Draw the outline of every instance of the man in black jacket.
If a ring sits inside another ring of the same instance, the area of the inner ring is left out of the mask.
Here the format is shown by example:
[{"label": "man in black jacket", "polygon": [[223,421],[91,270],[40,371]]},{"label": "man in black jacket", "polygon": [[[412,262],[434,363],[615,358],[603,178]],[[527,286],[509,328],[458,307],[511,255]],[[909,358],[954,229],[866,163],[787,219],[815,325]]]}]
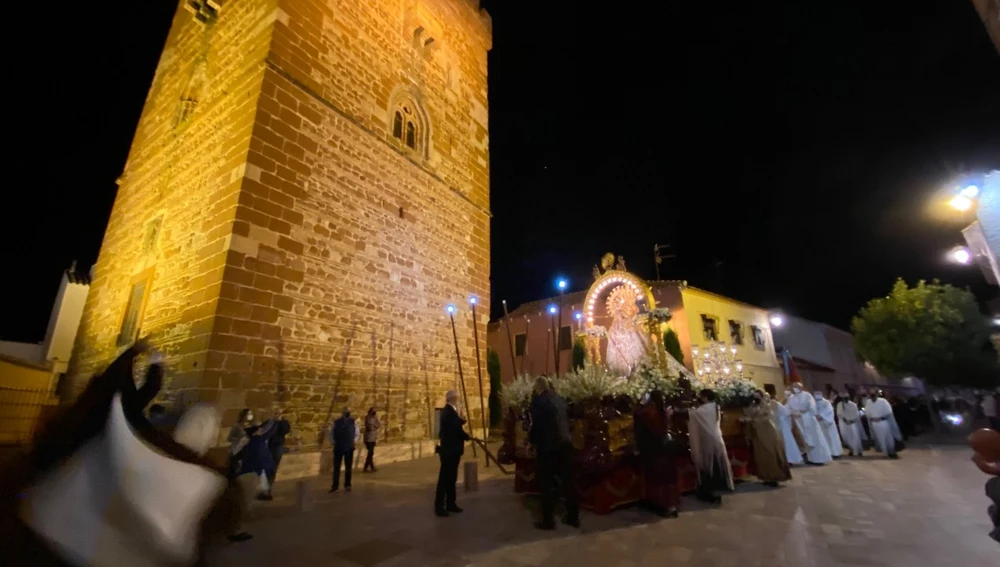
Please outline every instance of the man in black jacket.
[{"label": "man in black jacket", "polygon": [[580,527],[577,493],[572,473],[573,446],[570,437],[566,402],[553,391],[547,379],[540,376],[536,381],[530,407],[531,425],[529,440],[536,450],[537,467],[536,474],[542,502],[542,520],[534,525],[539,529],[550,530],[555,528],[554,517],[557,484],[561,488],[565,501],[566,509],[565,524],[575,527]]},{"label": "man in black jacket", "polygon": [[331,440],[333,444],[333,482],[329,492],[334,493],[339,492],[340,476],[340,470],[343,463],[345,469],[345,491],[351,492],[352,471],[354,447],[358,437],[358,431],[355,421],[351,416],[349,409],[345,408],[341,417],[335,420],[331,432]]},{"label": "man in black jacket", "polygon": [[441,460],[435,498],[435,514],[440,517],[446,517],[451,513],[457,513],[463,510],[456,505],[456,486],[459,464],[464,451],[464,445],[470,438],[463,428],[466,421],[459,414],[456,408],[458,396],[453,390],[446,393],[446,405],[441,415],[439,436],[440,442],[437,451]]}]

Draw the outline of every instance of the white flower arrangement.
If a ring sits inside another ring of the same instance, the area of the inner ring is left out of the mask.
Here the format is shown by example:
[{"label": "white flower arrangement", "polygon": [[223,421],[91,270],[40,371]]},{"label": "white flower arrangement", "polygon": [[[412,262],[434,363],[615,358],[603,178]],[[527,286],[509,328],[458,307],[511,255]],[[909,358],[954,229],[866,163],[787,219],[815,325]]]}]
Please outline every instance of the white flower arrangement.
[{"label": "white flower arrangement", "polygon": [[585,400],[597,400],[607,396],[617,396],[627,393],[628,382],[612,375],[602,366],[587,363],[581,370],[568,373],[562,378],[555,378],[552,382],[556,392],[569,402],[579,402]]},{"label": "white flower arrangement", "polygon": [[712,388],[721,401],[725,403],[744,403],[750,399],[758,388],[752,381],[742,378],[733,377],[717,380]]},{"label": "white flower arrangement", "polygon": [[639,400],[647,394],[653,391],[660,391],[667,396],[680,390],[676,378],[663,373],[659,367],[646,359],[639,363],[628,380],[627,393],[632,399]]},{"label": "white flower arrangement", "polygon": [[583,330],[583,334],[590,337],[602,338],[607,336],[607,331],[605,327],[597,325],[588,327]]},{"label": "white flower arrangement", "polygon": [[533,390],[535,379],[527,375],[520,375],[512,382],[503,386],[500,395],[503,408],[512,408],[516,409],[526,407],[530,402]]}]

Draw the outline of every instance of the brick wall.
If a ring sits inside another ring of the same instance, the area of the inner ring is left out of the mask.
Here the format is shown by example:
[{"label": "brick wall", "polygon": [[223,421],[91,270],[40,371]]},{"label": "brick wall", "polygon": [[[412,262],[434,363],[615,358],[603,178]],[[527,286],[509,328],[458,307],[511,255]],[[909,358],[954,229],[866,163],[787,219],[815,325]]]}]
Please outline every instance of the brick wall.
[{"label": "brick wall", "polygon": [[[450,302],[464,307],[469,294],[480,296],[479,343],[485,354],[489,282],[489,222],[486,54],[490,46],[490,20],[467,0],[389,1],[385,0],[226,1],[214,24],[198,24],[183,8],[178,11],[139,126],[105,238],[77,349],[74,374],[80,382],[111,358],[132,276],[153,268],[153,283],[141,327],[168,354],[167,395],[215,402],[226,410],[225,426],[243,405],[262,409],[281,401],[293,426],[293,444],[314,448],[332,413],[349,404],[357,413],[374,404],[383,414],[386,442],[428,438],[433,413],[447,389],[458,389],[453,342],[443,306]],[[479,412],[471,318],[465,308],[456,317],[470,405],[477,423]],[[412,147],[393,136],[393,114],[404,106],[416,127]],[[164,219],[158,246],[151,254],[141,252],[145,222],[158,215]]]}]

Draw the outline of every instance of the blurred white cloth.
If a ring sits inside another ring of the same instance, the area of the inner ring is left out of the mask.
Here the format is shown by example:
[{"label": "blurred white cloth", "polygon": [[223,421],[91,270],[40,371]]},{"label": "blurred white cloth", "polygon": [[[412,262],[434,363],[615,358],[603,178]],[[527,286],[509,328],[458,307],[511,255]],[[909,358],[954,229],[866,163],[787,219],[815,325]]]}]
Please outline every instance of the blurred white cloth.
[{"label": "blurred white cloth", "polygon": [[225,478],[211,470],[168,457],[138,438],[126,420],[119,395],[112,402],[106,428],[103,434],[91,440],[65,463],[50,473],[28,491],[21,509],[21,515],[26,524],[51,544],[54,550],[70,563],[98,567],[135,567],[190,564],[195,560],[199,525],[212,504],[225,488]]}]

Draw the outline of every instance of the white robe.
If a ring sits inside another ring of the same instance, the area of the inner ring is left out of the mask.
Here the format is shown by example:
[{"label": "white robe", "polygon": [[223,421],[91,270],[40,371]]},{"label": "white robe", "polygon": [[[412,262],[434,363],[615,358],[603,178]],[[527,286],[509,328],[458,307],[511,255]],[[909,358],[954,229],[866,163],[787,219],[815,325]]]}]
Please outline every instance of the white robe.
[{"label": "white robe", "polygon": [[873,401],[866,401],[865,411],[868,418],[874,444],[876,450],[890,455],[896,453],[896,440],[902,441],[902,436],[894,418],[891,406],[888,401],[881,397]]},{"label": "white robe", "polygon": [[860,419],[859,409],[855,403],[850,401],[843,401],[838,404],[837,411],[841,437],[848,448],[856,455],[860,455],[863,450],[862,438],[864,434]]},{"label": "white robe", "polygon": [[730,491],[734,490],[731,466],[726,450],[720,424],[720,410],[716,403],[709,402],[689,411],[689,437],[692,460],[700,477],[704,471],[710,472],[716,467],[722,470],[727,487]]},{"label": "white robe", "polygon": [[792,431],[791,416],[786,406],[780,403],[775,402],[774,412],[777,416],[778,422],[778,430],[782,439],[787,461],[791,465],[800,465],[804,463],[801,452],[795,439]]},{"label": "white robe", "polygon": [[807,446],[807,459],[814,464],[824,464],[831,461],[832,457],[825,437],[816,418],[816,403],[812,394],[804,391],[791,396],[788,403],[788,408],[796,425],[798,426]]},{"label": "white robe", "polygon": [[828,447],[832,457],[840,457],[842,454],[842,445],[836,422],[834,409],[830,401],[822,398],[816,402],[817,410],[817,414],[820,419],[820,427],[826,438]]}]

